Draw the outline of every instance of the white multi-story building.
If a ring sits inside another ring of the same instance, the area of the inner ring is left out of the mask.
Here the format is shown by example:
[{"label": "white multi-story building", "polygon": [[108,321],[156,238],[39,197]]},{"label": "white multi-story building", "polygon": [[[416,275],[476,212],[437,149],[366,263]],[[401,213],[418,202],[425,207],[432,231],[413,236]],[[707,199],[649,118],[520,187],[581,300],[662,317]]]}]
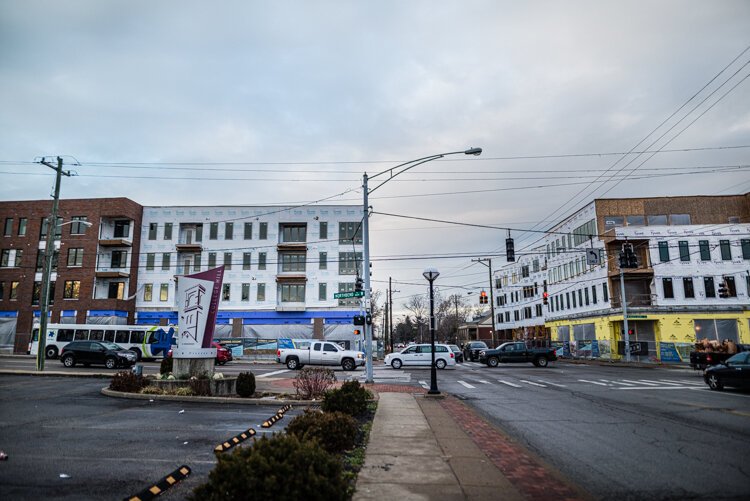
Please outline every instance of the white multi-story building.
[{"label": "white multi-story building", "polygon": [[360,299],[337,300],[332,296],[336,292],[354,291],[356,279],[362,268],[362,237],[361,224],[363,213],[361,206],[318,205],[301,207],[259,206],[186,206],[144,207],[141,237],[138,279],[137,323],[177,323],[176,284],[181,276],[221,266],[225,268],[216,337],[237,337],[267,339],[320,336],[343,341],[355,341],[352,317],[360,313]]},{"label": "white multi-story building", "polygon": [[[624,339],[619,258],[624,243],[632,244],[637,258],[637,267],[623,270],[629,337],[644,358],[674,362],[684,357],[696,339],[705,338],[750,343],[750,194],[732,196],[619,199],[595,200],[551,228],[544,237],[541,250],[519,251],[518,262],[508,264],[496,272],[496,327],[503,338],[550,340],[570,344],[571,350],[587,356],[619,357]],[[719,297],[719,285],[726,287],[726,297]]]}]

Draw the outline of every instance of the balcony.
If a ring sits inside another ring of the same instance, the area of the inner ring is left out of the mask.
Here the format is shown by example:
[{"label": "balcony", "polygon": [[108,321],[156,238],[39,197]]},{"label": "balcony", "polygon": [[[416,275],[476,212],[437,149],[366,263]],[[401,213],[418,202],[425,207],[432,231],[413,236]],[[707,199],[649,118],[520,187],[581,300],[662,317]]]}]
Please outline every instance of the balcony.
[{"label": "balcony", "polygon": [[202,223],[181,223],[179,227],[178,241],[175,247],[178,252],[202,252],[202,239],[203,227]]},{"label": "balcony", "polygon": [[277,245],[277,252],[302,251],[307,251],[307,242],[279,242]]},{"label": "balcony", "polygon": [[132,241],[128,240],[124,238],[99,238],[99,246],[104,247],[132,247]]},{"label": "balcony", "polygon": [[175,244],[175,247],[178,252],[193,253],[197,253],[202,251],[202,243],[193,241],[191,242],[181,240]]},{"label": "balcony", "polygon": [[100,266],[96,268],[95,274],[96,278],[126,278],[130,276],[129,268],[119,267],[104,267]]},{"label": "balcony", "polygon": [[99,234],[99,245],[103,247],[132,247],[133,235],[132,237],[134,220],[128,218],[113,216],[107,216],[101,219]]}]

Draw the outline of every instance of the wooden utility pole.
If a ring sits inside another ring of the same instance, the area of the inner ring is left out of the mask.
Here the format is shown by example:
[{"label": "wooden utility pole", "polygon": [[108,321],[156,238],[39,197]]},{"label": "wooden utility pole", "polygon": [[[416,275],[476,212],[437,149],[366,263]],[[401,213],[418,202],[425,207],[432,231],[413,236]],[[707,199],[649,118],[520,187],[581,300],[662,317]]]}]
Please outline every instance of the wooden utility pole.
[{"label": "wooden utility pole", "polygon": [[480,258],[478,259],[472,259],[472,261],[477,262],[484,265],[488,267],[489,274],[490,304],[491,309],[492,343],[493,348],[497,346],[496,335],[496,324],[494,305],[493,280],[492,265],[492,260],[489,258]]}]

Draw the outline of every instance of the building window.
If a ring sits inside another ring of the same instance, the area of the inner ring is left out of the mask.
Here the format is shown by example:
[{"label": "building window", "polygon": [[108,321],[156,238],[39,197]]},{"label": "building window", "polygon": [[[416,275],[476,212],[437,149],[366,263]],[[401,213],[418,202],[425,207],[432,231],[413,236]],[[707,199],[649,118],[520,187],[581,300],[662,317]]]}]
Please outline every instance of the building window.
[{"label": "building window", "polygon": [[144,283],[143,301],[146,302],[151,302],[153,298],[153,284],[149,283],[145,284]]},{"label": "building window", "polygon": [[724,276],[723,278],[726,285],[727,291],[729,297],[737,297],[737,293],[735,280],[735,276]]},{"label": "building window", "polygon": [[667,226],[667,215],[647,215],[647,221],[649,226]]},{"label": "building window", "polygon": [[[359,306],[360,302],[359,298],[350,298],[346,299],[338,299],[338,306],[350,306],[355,307]],[[355,283],[342,283],[340,282],[338,286],[338,292],[353,292],[355,289]]]},{"label": "building window", "polygon": [[691,225],[691,218],[689,214],[670,214],[670,225]]},{"label": "building window", "polygon": [[250,284],[248,283],[243,283],[241,287],[241,301],[249,301],[250,293]]},{"label": "building window", "polygon": [[327,284],[325,283],[319,283],[319,301],[326,301],[327,299]]},{"label": "building window", "polygon": [[689,244],[687,241],[679,241],[678,244],[680,259],[682,261],[690,261],[690,257]]},{"label": "building window", "polygon": [[4,236],[12,236],[13,222],[13,218],[7,218],[5,219],[4,230]]},{"label": "building window", "polygon": [[716,298],[716,290],[714,281],[714,277],[704,277],[703,282],[704,280],[704,289],[706,298]]},{"label": "building window", "polygon": [[169,289],[169,284],[167,283],[162,283],[160,286],[160,301],[164,302],[168,301]]},{"label": "building window", "polygon": [[694,298],[695,296],[694,292],[693,279],[690,277],[683,277],[683,284],[684,294],[685,298]]},{"label": "building window", "polygon": [[230,301],[231,284],[223,284],[222,287],[222,301]]},{"label": "building window", "polygon": [[360,222],[339,222],[339,244],[352,244],[352,240],[356,244],[362,244],[362,230]]},{"label": "building window", "polygon": [[645,216],[641,215],[629,215],[627,216],[626,217],[626,221],[628,226],[645,226],[646,222],[645,220]]},{"label": "building window", "polygon": [[[9,249],[3,249],[0,254],[0,267],[4,268],[9,267],[10,267],[10,254],[11,250]],[[41,253],[40,251],[40,255],[42,255]]]},{"label": "building window", "polygon": [[266,270],[266,253],[261,251],[258,255],[258,269],[261,270]]},{"label": "building window", "polygon": [[171,263],[170,262],[171,258],[171,254],[169,253],[163,253],[162,256],[162,264],[161,269],[164,270],[169,270],[170,268]]},{"label": "building window", "polygon": [[323,270],[328,268],[327,267],[327,252],[320,252],[319,255],[319,269]]},{"label": "building window", "polygon": [[608,291],[608,288],[607,283],[603,283],[602,286],[602,293],[604,303],[609,301]]},{"label": "building window", "polygon": [[27,218],[23,217],[19,219],[18,237],[19,236],[25,236],[27,231]]},{"label": "building window", "polygon": [[148,241],[149,240],[156,240],[157,234],[157,230],[158,226],[157,223],[149,223]]},{"label": "building window", "polygon": [[592,303],[595,304],[597,304],[597,295],[596,288],[595,286],[591,286]]},{"label": "building window", "polygon": [[301,242],[306,242],[306,225],[302,224],[288,225],[290,224],[284,224],[281,229],[282,231],[282,242],[286,243]]},{"label": "building window", "polygon": [[31,304],[34,305],[38,305],[40,301],[41,289],[41,282],[34,282],[33,284],[32,293]]},{"label": "building window", "polygon": [[155,253],[148,253],[146,256],[146,269],[149,270],[154,270],[155,266]]},{"label": "building window", "polygon": [[305,284],[282,284],[281,289],[281,303],[305,303]]},{"label": "building window", "polygon": [[80,291],[80,281],[75,280],[71,281],[64,281],[64,293],[63,295],[64,299],[78,299]]},{"label": "building window", "polygon": [[266,222],[263,222],[259,223],[259,240],[263,240],[267,239],[268,235],[268,223]]},{"label": "building window", "polygon": [[4,299],[4,296],[5,282],[0,282],[0,301]]},{"label": "building window", "polygon": [[82,223],[87,221],[87,216],[74,216],[70,219],[72,220],[70,232],[71,235],[81,235],[85,234],[86,229],[87,225]]},{"label": "building window", "polygon": [[664,298],[667,299],[673,299],[674,297],[673,285],[672,280],[671,278],[664,278],[663,277],[662,282],[664,293]]},{"label": "building window", "polygon": [[566,308],[569,309],[571,308],[570,297],[570,293],[566,292]]},{"label": "building window", "polygon": [[344,275],[356,275],[361,268],[362,256],[362,252],[339,252],[339,274]]},{"label": "building window", "polygon": [[731,255],[731,251],[730,244],[729,240],[720,240],[719,247],[720,247],[721,257],[722,260],[730,260],[732,259]]},{"label": "building window", "polygon": [[12,281],[11,284],[9,298],[11,300],[17,300],[19,282],[17,281]]},{"label": "building window", "polygon": [[216,240],[218,237],[218,222],[211,222],[209,226],[209,239],[212,240]]},{"label": "building window", "polygon": [[245,222],[244,225],[244,240],[248,240],[252,239],[252,222]]},{"label": "building window", "polygon": [[700,259],[703,261],[711,261],[711,256],[709,244],[708,240],[700,240],[699,245]]},{"label": "building window", "polygon": [[130,222],[126,220],[116,220],[114,226],[114,238],[128,238],[130,235]]},{"label": "building window", "polygon": [[84,248],[69,248],[68,250],[67,267],[81,267],[83,263],[83,256]]},{"label": "building window", "polygon": [[743,259],[750,259],[750,239],[741,239],[741,245],[742,255]]},{"label": "building window", "polygon": [[246,252],[244,253],[243,254],[243,270],[250,270],[251,268],[251,254],[250,252]]},{"label": "building window", "polygon": [[[43,250],[40,250],[37,255],[36,270],[38,272],[43,272],[44,266],[45,254]],[[52,264],[51,268],[53,272],[57,270],[59,255],[59,251],[56,250],[53,255],[52,260]],[[16,261],[18,261],[19,256],[16,256]]]},{"label": "building window", "polygon": [[324,240],[328,239],[328,223],[326,222],[320,222],[319,225],[319,238],[320,240]]},{"label": "building window", "polygon": [[667,262],[670,260],[669,251],[669,247],[668,242],[664,241],[660,242],[658,242],[658,246],[660,259],[661,262]]},{"label": "building window", "polygon": [[576,294],[574,290],[571,295],[572,295],[572,298],[573,308],[579,307],[578,306],[576,299]]},{"label": "building window", "polygon": [[233,222],[225,222],[225,240],[233,240]]},{"label": "building window", "polygon": [[231,270],[232,268],[232,253],[230,252],[225,252],[223,256],[223,262],[225,270]]},{"label": "building window", "polygon": [[625,221],[623,216],[605,216],[604,219],[605,231],[611,230],[616,227],[620,227],[624,226]]},{"label": "building window", "polygon": [[[588,306],[589,304],[589,292],[588,288],[585,288],[584,290],[583,288],[585,300],[585,305]],[[580,290],[579,291],[580,293]]]},{"label": "building window", "polygon": [[115,299],[122,300],[124,297],[124,282],[110,282],[108,289],[108,299]]},{"label": "building window", "polygon": [[[16,249],[15,255],[14,264],[13,266],[18,268],[21,267],[23,260],[23,250],[21,249]],[[56,250],[53,254],[53,263],[55,266],[56,270],[57,258],[59,251]]]},{"label": "building window", "polygon": [[127,251],[112,251],[111,258],[111,268],[122,268],[126,266],[127,256]]},{"label": "building window", "polygon": [[256,299],[259,303],[266,300],[265,293],[265,283],[259,283],[257,287],[257,292]]},{"label": "building window", "polygon": [[214,252],[209,252],[208,255],[208,268],[215,268],[216,266],[216,253]]},{"label": "building window", "polygon": [[521,272],[522,278],[526,278],[529,277],[529,266],[527,265],[523,265],[521,269]]},{"label": "building window", "polygon": [[201,264],[202,258],[201,254],[195,254],[194,257],[194,261],[193,266],[194,272],[198,272],[201,271]]},{"label": "building window", "polygon": [[172,235],[173,223],[169,222],[165,223],[164,224],[164,240],[172,240]]},{"label": "building window", "polygon": [[306,255],[303,253],[299,253],[293,254],[289,253],[285,253],[281,255],[281,272],[301,272],[305,271],[306,267]]}]

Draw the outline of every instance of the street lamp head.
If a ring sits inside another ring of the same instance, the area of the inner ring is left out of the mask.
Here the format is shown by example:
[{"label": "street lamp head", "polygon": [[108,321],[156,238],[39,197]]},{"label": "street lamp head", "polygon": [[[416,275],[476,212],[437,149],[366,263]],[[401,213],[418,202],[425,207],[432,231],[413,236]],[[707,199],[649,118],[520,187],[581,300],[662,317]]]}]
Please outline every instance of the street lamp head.
[{"label": "street lamp head", "polygon": [[481,155],[482,151],[483,151],[482,148],[475,147],[473,148],[467,149],[464,153],[467,155],[472,155],[477,156]]},{"label": "street lamp head", "polygon": [[423,275],[427,280],[431,282],[438,278],[439,274],[440,274],[436,268],[432,267],[429,267],[424,270]]}]

